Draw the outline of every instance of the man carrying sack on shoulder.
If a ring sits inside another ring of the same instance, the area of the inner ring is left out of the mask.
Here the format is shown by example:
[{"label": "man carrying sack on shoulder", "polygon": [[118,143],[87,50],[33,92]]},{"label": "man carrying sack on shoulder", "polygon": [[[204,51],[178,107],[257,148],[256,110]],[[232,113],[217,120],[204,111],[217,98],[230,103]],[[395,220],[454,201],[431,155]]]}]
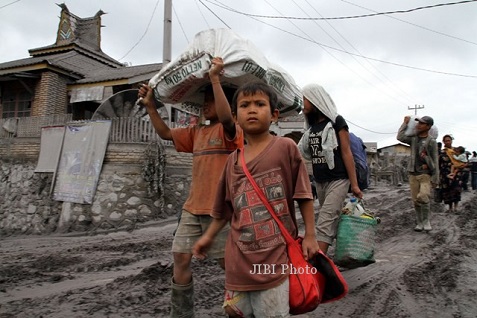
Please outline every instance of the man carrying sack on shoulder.
[{"label": "man carrying sack on shoulder", "polygon": [[407,136],[405,133],[410,121],[410,116],[405,116],[403,123],[399,129],[397,136],[398,141],[409,144],[411,148],[411,155],[408,166],[409,179],[411,195],[416,215],[417,224],[414,230],[419,232],[423,230],[427,232],[431,230],[430,219],[430,200],[431,188],[436,188],[439,178],[437,142],[428,132],[434,124],[433,118],[426,116],[414,119],[418,122],[415,129],[415,135]]}]

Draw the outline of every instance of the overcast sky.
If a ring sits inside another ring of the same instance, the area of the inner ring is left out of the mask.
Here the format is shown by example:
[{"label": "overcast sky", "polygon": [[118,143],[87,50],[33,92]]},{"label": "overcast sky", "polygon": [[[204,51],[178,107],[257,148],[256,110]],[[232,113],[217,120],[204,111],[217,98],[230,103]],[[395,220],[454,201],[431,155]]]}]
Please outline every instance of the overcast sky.
[{"label": "overcast sky", "polygon": [[[172,27],[172,60],[182,53],[197,32],[211,28],[228,28],[254,43],[272,63],[280,65],[292,76],[300,87],[313,82],[320,84],[328,91],[353,132],[362,137],[364,141],[375,142],[381,147],[397,143],[395,135],[405,115],[414,115],[418,106],[417,116],[431,115],[439,132],[438,141],[448,132],[454,136],[454,146],[463,145],[470,151],[477,150],[477,2],[430,0],[325,0],[220,0],[173,0]],[[83,18],[94,16],[100,9],[108,14],[102,15],[102,51],[116,59],[135,65],[162,62],[163,20],[164,0],[145,0],[137,1],[115,0],[64,0],[71,13]],[[0,63],[29,57],[28,50],[55,43],[61,9],[55,4],[59,0],[0,0]],[[411,10],[405,13],[389,13]]]}]

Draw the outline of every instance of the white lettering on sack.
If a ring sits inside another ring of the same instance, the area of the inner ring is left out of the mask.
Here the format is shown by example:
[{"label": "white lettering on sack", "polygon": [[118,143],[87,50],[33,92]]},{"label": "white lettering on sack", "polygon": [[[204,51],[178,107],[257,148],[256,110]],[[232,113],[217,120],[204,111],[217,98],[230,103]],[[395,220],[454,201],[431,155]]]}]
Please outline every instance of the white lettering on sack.
[{"label": "white lettering on sack", "polygon": [[265,76],[266,72],[265,69],[264,69],[257,64],[253,63],[249,61],[245,61],[245,62],[242,67],[242,71],[255,75],[257,78],[261,79]]},{"label": "white lettering on sack", "polygon": [[165,83],[168,85],[175,85],[179,83],[189,75],[202,69],[202,62],[203,61],[199,60],[198,61],[194,61],[193,63],[186,65],[181,68],[176,72],[164,78]]},{"label": "white lettering on sack", "polygon": [[281,77],[273,75],[270,75],[269,78],[268,83],[278,91],[282,93],[284,91],[285,87],[286,86],[284,81]]}]

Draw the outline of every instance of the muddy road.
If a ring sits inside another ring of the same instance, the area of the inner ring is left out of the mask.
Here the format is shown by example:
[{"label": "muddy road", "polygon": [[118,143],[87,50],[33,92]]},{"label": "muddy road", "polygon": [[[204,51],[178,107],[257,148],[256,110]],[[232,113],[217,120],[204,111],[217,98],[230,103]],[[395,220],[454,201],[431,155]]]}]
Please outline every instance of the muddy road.
[{"label": "muddy road", "polygon": [[[128,232],[39,236],[13,236],[0,238],[0,318],[22,317],[167,317],[169,312],[170,282],[172,267],[170,248],[176,220],[170,219]],[[429,234],[413,232],[414,221],[408,186],[392,187],[384,184],[366,191],[366,207],[380,216],[382,221],[378,228],[375,264],[342,272],[349,285],[349,294],[340,301],[322,305],[312,313],[300,317],[458,317],[477,317],[477,192],[465,192],[458,213],[447,213],[443,204],[432,204],[432,230]],[[194,261],[196,317],[224,317],[221,307],[224,273],[214,261]]]}]

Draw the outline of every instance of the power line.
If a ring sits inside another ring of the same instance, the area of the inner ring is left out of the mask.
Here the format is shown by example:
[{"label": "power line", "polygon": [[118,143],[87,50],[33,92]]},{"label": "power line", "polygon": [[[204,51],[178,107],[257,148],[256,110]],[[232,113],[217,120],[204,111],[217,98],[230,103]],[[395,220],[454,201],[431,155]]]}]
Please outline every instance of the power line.
[{"label": "power line", "polygon": [[[477,43],[451,35],[445,33],[430,29],[426,27],[410,22],[388,15],[386,17],[397,20],[404,23],[423,29],[427,31],[451,38],[471,44],[476,45],[477,45]],[[345,0],[341,0],[341,1],[349,4],[369,11],[376,12],[376,11],[353,3]]]},{"label": "power line", "polygon": [[175,6],[172,7],[176,18],[181,29],[183,34],[186,39],[187,43],[189,43],[189,40],[185,32],[181,22],[179,18],[175,9]]},{"label": "power line", "polygon": [[202,0],[199,0],[200,3],[206,8],[218,19],[228,28],[231,29],[230,26],[228,26],[218,15],[217,16],[213,10],[212,10],[207,6],[206,6]]},{"label": "power line", "polygon": [[347,119],[346,118],[346,122],[351,124],[359,128],[367,131],[373,133],[377,134],[390,135],[394,135],[398,133],[396,132],[387,133],[385,132],[379,132],[368,129],[356,124],[352,122]]},{"label": "power line", "polygon": [[[338,62],[355,74],[365,82],[376,89],[381,90],[372,83],[362,76],[357,72],[347,65],[337,57],[325,47],[318,43],[321,47],[321,48]],[[288,21],[309,39],[313,41],[312,37],[309,35],[301,28],[291,21]],[[280,14],[283,14],[268,1],[264,0],[271,8]],[[320,26],[318,25],[323,31],[339,45],[343,48],[338,41],[337,41]],[[361,64],[359,60],[357,60],[353,55],[353,57],[364,69],[369,71],[365,66]],[[383,91],[390,98],[395,100],[400,103],[397,99]],[[307,12],[299,6],[295,1],[293,1],[297,7],[301,9],[305,13]],[[253,17],[249,17],[259,22],[263,22]],[[318,23],[315,21],[313,22],[316,24]],[[377,78],[382,81],[379,77]],[[338,33],[340,32],[334,30]]]},{"label": "power line", "polygon": [[[463,76],[461,74],[457,74],[442,72],[423,69],[416,68],[411,66],[403,65],[395,63],[378,60],[379,59],[368,58],[359,54],[354,54],[347,51],[334,48],[329,46],[323,45],[323,46],[331,49],[336,50],[353,55],[363,57],[363,58],[376,61],[390,64],[420,70],[437,73],[452,75]],[[248,17],[250,18],[264,24],[274,28],[278,30],[296,37],[313,43],[322,46],[322,44],[318,42],[308,39],[302,36],[296,34],[289,31],[275,26],[260,20],[253,17]],[[386,136],[387,135],[394,135],[398,132],[384,132],[368,129],[347,120],[348,123],[361,129],[369,132],[374,134]],[[469,75],[463,75],[465,77],[469,77],[476,78],[477,76]],[[233,9],[229,7],[228,8],[232,10],[228,10],[233,12]],[[226,8],[223,4],[220,7]],[[214,2],[220,3],[218,0]],[[208,10],[212,10],[209,7]],[[209,2],[211,1],[205,0]]]},{"label": "power line", "polygon": [[467,1],[463,1],[448,3],[444,3],[426,6],[418,7],[412,9],[404,10],[400,10],[384,12],[376,12],[372,14],[360,15],[354,16],[344,17],[326,18],[330,20],[341,19],[351,19],[376,16],[383,15],[384,15],[407,13],[420,10],[452,5],[456,5],[461,4],[472,2],[476,2],[477,0],[465,0]]},{"label": "power line", "polygon": [[467,0],[458,2],[450,3],[439,4],[430,6],[421,7],[414,9],[396,11],[382,12],[381,13],[352,3],[348,1],[342,0],[341,1],[376,13],[372,14],[362,15],[345,17],[317,18],[307,17],[309,18],[298,17],[282,16],[260,15],[256,15],[247,13],[234,9],[223,4],[218,1],[214,1],[217,3],[213,3],[209,0],[204,0],[224,9],[238,14],[243,15],[250,17],[271,19],[304,20],[341,20],[358,18],[381,15],[384,15],[390,18],[393,18],[399,21],[410,24],[417,27],[424,29],[431,32],[462,41],[470,44],[477,45],[477,43],[451,35],[450,35],[408,22],[394,17],[390,16],[390,14],[397,13],[409,12],[423,9],[427,9],[447,5],[452,5],[461,4],[469,2],[476,2],[477,0]]},{"label": "power line", "polygon": [[1,6],[0,9],[2,9],[13,4],[18,2],[22,0],[17,0],[15,1],[14,1],[5,5]]},{"label": "power line", "polygon": [[[403,13],[407,13],[419,10],[427,9],[444,6],[455,5],[467,3],[472,2],[476,2],[477,0],[466,0],[458,2],[437,4],[435,5],[424,6],[406,10],[401,10],[382,12],[376,12],[371,14],[357,15],[350,16],[332,17],[318,17],[320,18],[312,17],[303,17],[283,16],[265,15],[261,15],[251,14],[236,10],[226,6],[217,4],[216,5],[228,10],[242,15],[251,16],[258,18],[276,19],[299,20],[339,20],[350,19],[363,18],[382,15],[398,14]],[[213,3],[209,0],[204,0],[211,3]]]},{"label": "power line", "polygon": [[194,2],[196,5],[200,13],[206,24],[209,30],[211,28],[200,7],[197,1],[194,1]]},{"label": "power line", "polygon": [[[352,56],[355,61],[364,69],[374,76],[385,85],[391,88],[398,88],[385,74],[383,74],[380,70],[367,60],[363,59],[371,68],[366,67],[357,57]],[[324,21],[350,46],[350,47],[360,54],[362,53],[349,41],[328,21]],[[400,101],[398,99],[377,87],[373,84],[358,74],[356,74],[360,77],[366,82],[377,89],[381,91],[393,99],[400,103],[404,100]],[[319,26],[319,27],[343,49],[346,49],[335,39],[323,28],[319,25],[317,21],[313,21],[315,25]],[[307,0],[304,1],[318,14],[321,15],[315,7]],[[293,0],[296,6],[300,8],[304,13],[308,15],[304,9],[302,8]],[[383,78],[393,85],[393,87],[389,86],[382,78]],[[409,94],[400,90],[401,95],[405,96]],[[376,72],[371,72],[373,68]],[[383,77],[378,76],[379,74]],[[408,100],[411,101],[410,97]],[[406,102],[402,104],[407,104]]]},{"label": "power line", "polygon": [[[311,39],[301,36],[287,30],[283,29],[261,20],[251,16],[248,17],[252,19],[276,29],[288,34],[307,41],[318,45],[324,47],[337,51],[351,55],[356,56],[373,61],[391,65],[422,71],[439,74],[453,76],[468,78],[477,78],[477,75],[462,74],[440,71],[433,70],[412,66],[382,60],[365,56],[361,54],[352,53],[346,50],[337,48],[327,45],[321,43]],[[198,0],[202,3],[202,0]],[[209,2],[209,0],[204,0]],[[228,11],[233,11],[232,9]],[[226,6],[223,7],[226,8]]]},{"label": "power line", "polygon": [[124,56],[119,59],[119,61],[120,61],[126,57],[132,50],[136,48],[143,39],[149,30],[151,24],[156,11],[158,5],[160,0],[157,0],[153,11],[150,19],[146,28],[146,29],[143,34],[137,42],[128,50]]}]

